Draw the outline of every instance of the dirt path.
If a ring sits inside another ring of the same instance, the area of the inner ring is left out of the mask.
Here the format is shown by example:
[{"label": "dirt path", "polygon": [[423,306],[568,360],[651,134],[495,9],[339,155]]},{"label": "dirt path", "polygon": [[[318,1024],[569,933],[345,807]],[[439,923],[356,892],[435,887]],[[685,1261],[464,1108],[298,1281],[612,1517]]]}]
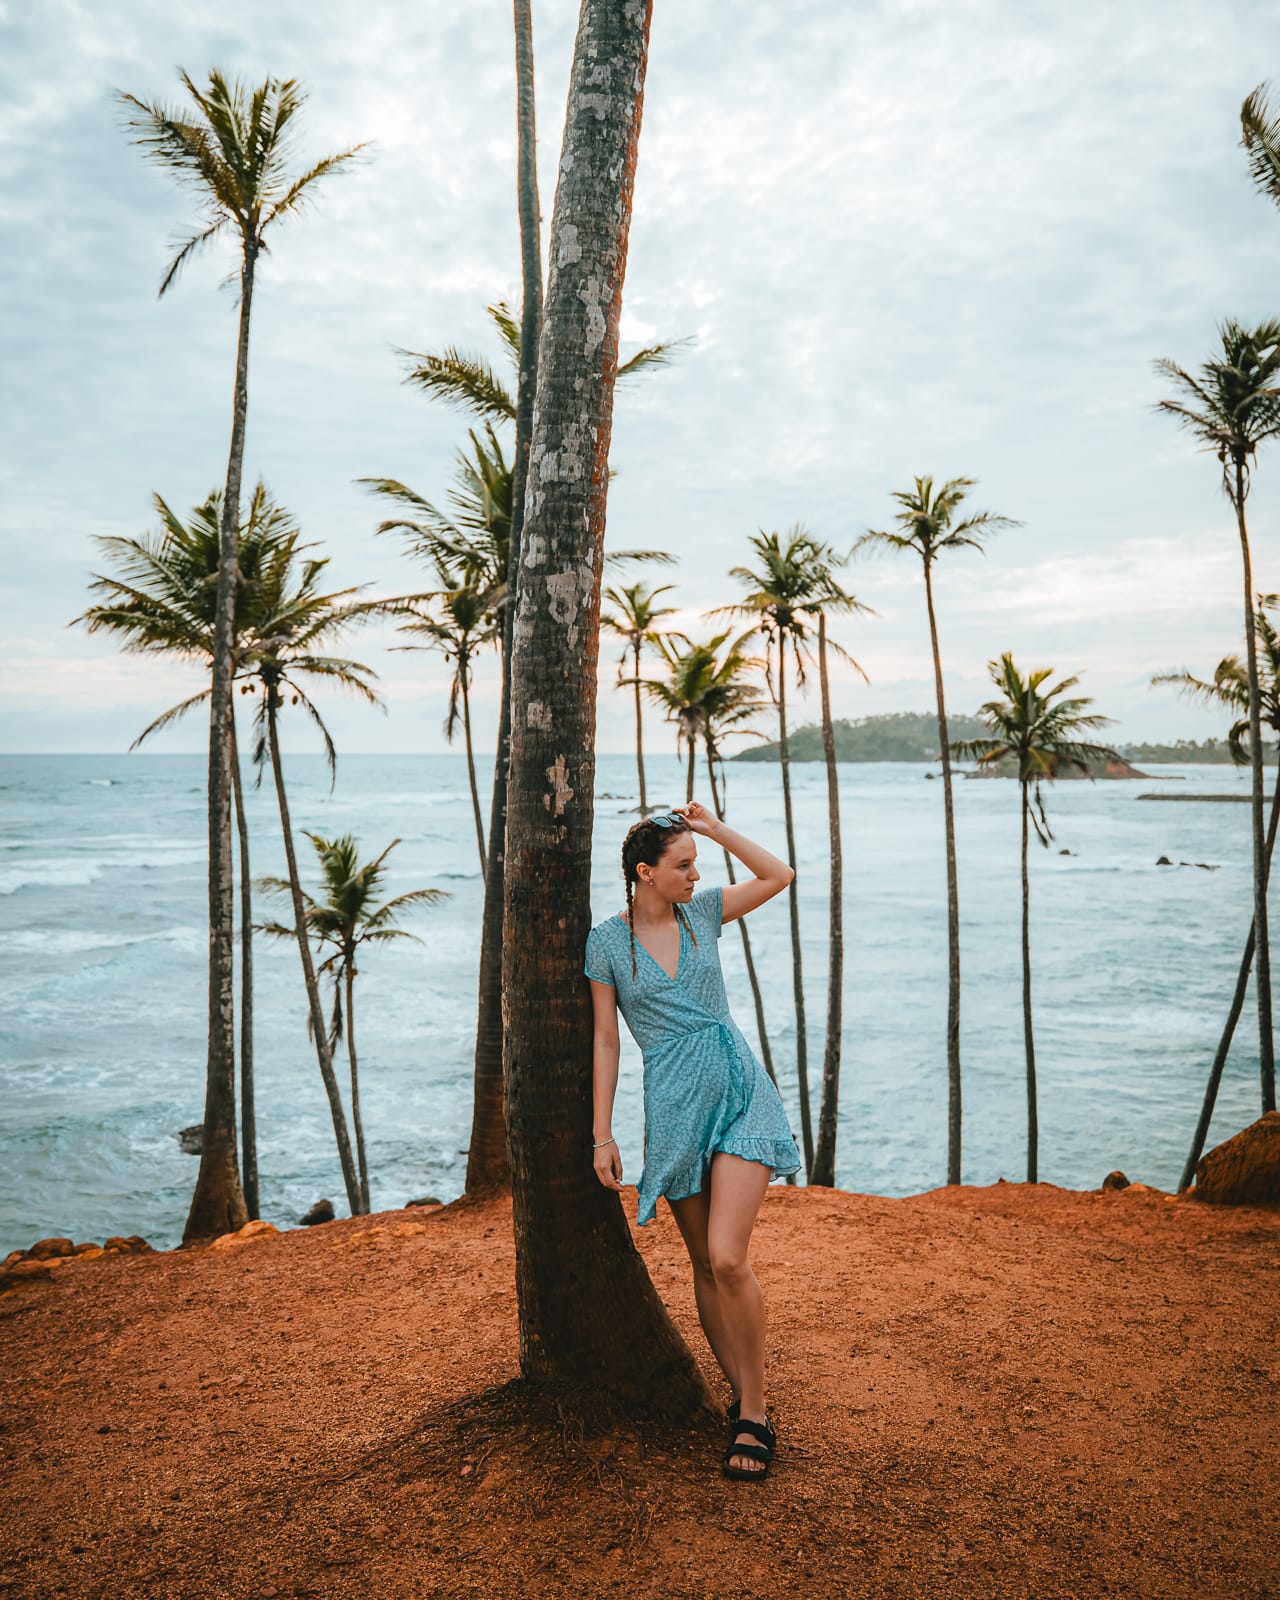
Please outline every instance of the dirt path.
[{"label": "dirt path", "polygon": [[[734,1484],[719,1476],[720,1435],[633,1429],[583,1439],[572,1416],[529,1417],[507,1385],[518,1373],[509,1203],[380,1214],[219,1248],[78,1261],[0,1298],[1,1597],[449,1600],[463,1596],[688,1600],[785,1592],[826,1600],[1003,1600],[1122,1596],[1129,1600],[1261,1600],[1280,1596],[1280,1212],[1215,1209],[1134,1190],[1105,1195],[1001,1184],[895,1200],[776,1186],[766,1196],[753,1251],[770,1309],[771,1393],[781,1450],[766,1484]],[[707,1364],[680,1240],[667,1210],[636,1241],[677,1320]]]}]

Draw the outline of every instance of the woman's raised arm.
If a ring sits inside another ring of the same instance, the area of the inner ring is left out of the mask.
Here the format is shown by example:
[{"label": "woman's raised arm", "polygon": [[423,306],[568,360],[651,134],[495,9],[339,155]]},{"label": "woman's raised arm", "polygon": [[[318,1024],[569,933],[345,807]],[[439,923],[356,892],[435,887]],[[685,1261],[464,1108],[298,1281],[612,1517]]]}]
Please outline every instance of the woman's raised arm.
[{"label": "woman's raised arm", "polygon": [[741,917],[786,889],[796,877],[793,869],[760,845],[731,829],[696,801],[673,809],[685,816],[694,831],[720,845],[741,862],[754,875],[750,880],[724,887],[722,899],[722,922],[728,922]]}]

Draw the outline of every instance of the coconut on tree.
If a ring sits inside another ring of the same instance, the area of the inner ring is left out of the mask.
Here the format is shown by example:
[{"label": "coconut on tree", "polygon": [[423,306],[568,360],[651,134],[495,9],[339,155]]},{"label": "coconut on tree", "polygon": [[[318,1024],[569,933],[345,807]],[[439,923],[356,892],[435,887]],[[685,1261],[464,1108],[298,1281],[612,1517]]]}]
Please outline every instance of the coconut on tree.
[{"label": "coconut on tree", "polygon": [[[1232,714],[1235,718],[1228,732],[1228,747],[1234,763],[1249,765],[1249,688],[1247,668],[1236,654],[1221,658],[1210,680],[1202,680],[1186,670],[1153,676],[1152,685],[1172,685],[1188,697]],[[1225,1065],[1244,1004],[1256,947],[1255,926],[1251,921],[1228,1013],[1213,1060],[1192,1144],[1178,1186],[1179,1194],[1191,1186],[1206,1142]],[[1265,611],[1280,603],[1280,596],[1258,595],[1255,624],[1260,655],[1259,680],[1262,723],[1280,740],[1280,640]],[[1278,765],[1264,843],[1264,873],[1268,876],[1280,819],[1280,769]]]},{"label": "coconut on tree", "polygon": [[234,237],[239,255],[239,319],[230,446],[222,501],[210,706],[208,805],[210,966],[206,1096],[200,1165],[183,1242],[233,1232],[248,1219],[235,1152],[234,919],[231,825],[234,613],[241,488],[247,421],[250,324],[258,260],[267,247],[267,234],[314,199],[317,183],[347,166],[363,147],[357,144],[300,170],[291,167],[296,121],[306,97],[297,80],[269,77],[253,89],[214,70],[203,90],[182,70],[179,74],[187,99],[171,105],[121,92],[116,98],[126,110],[126,124],[144,155],[194,192],[204,214],[197,228],[182,244],[162,275],[159,293],[165,295],[192,257],[223,236]]},{"label": "coconut on tree", "polygon": [[[401,841],[396,839],[371,861],[361,863],[356,839],[348,833],[330,840],[304,829],[317,854],[323,888],[322,900],[302,890],[306,932],[322,950],[330,951],[317,969],[317,975],[332,977],[333,993],[328,1039],[331,1055],[345,1038],[350,1073],[352,1118],[358,1159],[361,1209],[366,1215],[371,1211],[370,1184],[359,1095],[358,1061],[355,1037],[355,980],[358,975],[360,955],[365,946],[401,939],[422,940],[396,924],[400,914],[411,906],[432,905],[450,897],[449,892],[429,887],[411,891],[377,905],[388,855]],[[293,897],[293,886],[290,880],[267,876],[258,880],[259,887],[268,892]],[[261,923],[260,931],[280,938],[297,939],[298,929],[275,922]]]},{"label": "coconut on tree", "polygon": [[1253,889],[1261,1091],[1264,1112],[1276,1109],[1267,894],[1261,695],[1258,666],[1253,573],[1246,507],[1258,446],[1280,434],[1280,319],[1270,319],[1250,329],[1231,319],[1219,325],[1220,347],[1193,376],[1168,358],[1157,362],[1157,371],[1172,381],[1182,398],[1159,400],[1158,409],[1172,416],[1218,458],[1222,485],[1235,514],[1242,569],[1248,691],[1249,752],[1252,780]]},{"label": "coconut on tree", "polygon": [[991,737],[958,742],[951,747],[955,755],[992,768],[1005,761],[1015,769],[1019,785],[1021,822],[1021,914],[1022,991],[1027,1101],[1027,1182],[1038,1182],[1038,1111],[1031,986],[1029,843],[1030,831],[1046,849],[1054,837],[1045,809],[1042,787],[1068,768],[1089,776],[1090,763],[1117,758],[1116,751],[1082,737],[1112,720],[1084,709],[1093,703],[1088,697],[1061,698],[1080,681],[1073,675],[1051,685],[1052,668],[1038,669],[1022,676],[1008,651],[988,665],[989,673],[1001,696],[980,706],[977,716],[991,728]]},{"label": "coconut on tree", "polygon": [[939,558],[964,548],[983,552],[985,537],[1002,528],[1020,525],[1012,519],[985,511],[960,517],[961,506],[976,480],[956,477],[935,488],[932,477],[916,477],[912,490],[892,493],[900,509],[894,516],[898,530],[870,530],[855,543],[854,550],[868,547],[912,552],[921,559],[934,672],[939,746],[943,783],[947,897],[948,956],[948,996],[946,1038],[948,1086],[947,1183],[961,1182],[962,1146],[962,1092],[960,1046],[960,964],[958,887],[950,742],[948,730],[943,677],[933,592],[933,570]]}]

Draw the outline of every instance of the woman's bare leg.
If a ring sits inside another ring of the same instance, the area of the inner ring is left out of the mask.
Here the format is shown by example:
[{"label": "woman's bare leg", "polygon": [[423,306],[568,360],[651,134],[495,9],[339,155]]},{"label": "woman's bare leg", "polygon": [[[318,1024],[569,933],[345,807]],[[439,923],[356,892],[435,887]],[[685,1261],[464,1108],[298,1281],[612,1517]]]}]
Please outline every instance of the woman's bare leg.
[{"label": "woman's bare leg", "polygon": [[[763,1293],[748,1256],[750,1238],[770,1175],[768,1166],[719,1151],[712,1158],[709,1213],[707,1221],[707,1251],[727,1345],[726,1356],[738,1377],[742,1419],[765,1421],[764,1370],[766,1321]],[[730,1465],[762,1472],[764,1464],[748,1456],[733,1456]],[[734,1442],[758,1443],[750,1433],[741,1433]]]},{"label": "woman's bare leg", "polygon": [[740,1396],[740,1388],[724,1324],[724,1316],[712,1271],[707,1239],[710,1204],[709,1182],[705,1182],[701,1192],[685,1198],[668,1202],[688,1250],[693,1270],[695,1299],[701,1325],[710,1347],[735,1396]]}]

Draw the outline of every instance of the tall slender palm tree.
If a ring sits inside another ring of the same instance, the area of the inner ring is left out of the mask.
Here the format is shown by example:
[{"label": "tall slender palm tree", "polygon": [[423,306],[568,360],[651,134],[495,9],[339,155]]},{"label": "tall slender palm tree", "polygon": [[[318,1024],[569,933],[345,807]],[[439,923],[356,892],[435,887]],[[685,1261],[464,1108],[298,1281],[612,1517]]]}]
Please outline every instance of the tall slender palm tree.
[{"label": "tall slender palm tree", "polygon": [[[653,589],[642,581],[629,586],[614,586],[605,590],[601,599],[613,610],[601,614],[601,626],[624,640],[624,648],[619,660],[618,683],[630,682],[634,687],[636,731],[636,754],[641,816],[649,814],[642,743],[641,658],[645,644],[655,644],[659,633],[654,625],[663,617],[674,614],[677,608],[658,604],[658,598],[675,587],[669,584]],[[631,679],[623,679],[629,656],[632,668]]]},{"label": "tall slender palm tree", "polygon": [[590,923],[589,887],[594,794],[594,727],[607,466],[619,323],[652,0],[583,0],[571,74],[550,244],[550,272],[538,363],[538,389],[528,470],[539,491],[528,499],[512,636],[512,700],[502,984],[505,1037],[505,1104],[510,1147],[521,1370],[526,1379],[598,1386],[613,1399],[686,1420],[715,1411],[698,1366],[659,1299],[632,1242],[618,1196],[600,1185],[582,1153],[590,1145],[592,1021],[580,957]]},{"label": "tall slender palm tree", "polygon": [[1221,352],[1202,364],[1198,378],[1167,359],[1157,362],[1157,370],[1172,381],[1185,398],[1160,400],[1157,408],[1173,416],[1216,455],[1221,466],[1223,487],[1235,511],[1242,561],[1249,706],[1249,748],[1252,776],[1253,875],[1260,1069],[1263,1111],[1276,1108],[1267,892],[1261,704],[1257,656],[1252,563],[1245,508],[1250,487],[1252,466],[1259,444],[1280,434],[1280,319],[1272,319],[1249,330],[1231,319],[1220,325]]},{"label": "tall slender palm tree", "polygon": [[[375,859],[361,864],[356,840],[349,833],[332,839],[307,831],[318,858],[325,898],[318,900],[304,890],[302,896],[307,934],[331,952],[317,969],[317,976],[332,976],[333,996],[328,1042],[331,1053],[345,1037],[350,1071],[352,1119],[356,1139],[362,1212],[371,1212],[369,1176],[360,1106],[354,1011],[354,988],[360,952],[364,946],[406,938],[419,941],[418,936],[396,926],[397,915],[412,905],[434,905],[449,897],[449,892],[429,887],[404,893],[379,906],[375,904],[385,872],[386,857],[402,841],[395,839]],[[260,889],[292,897],[293,887],[288,879],[265,877],[259,880]],[[275,922],[261,924],[261,932],[295,940],[298,929]]]},{"label": "tall slender palm tree", "polygon": [[1008,651],[987,667],[1002,697],[980,706],[978,715],[993,730],[990,738],[956,742],[952,749],[957,756],[991,766],[1005,760],[1014,762],[1019,783],[1021,819],[1022,987],[1028,1123],[1027,1146],[1027,1182],[1038,1182],[1038,1107],[1032,1009],[1030,943],[1029,830],[1046,849],[1053,837],[1042,797],[1042,784],[1055,778],[1065,768],[1089,774],[1089,763],[1117,756],[1112,748],[1088,742],[1080,736],[1112,720],[1084,709],[1093,702],[1087,697],[1059,698],[1080,682],[1074,675],[1049,686],[1052,669],[1038,669],[1022,677]]},{"label": "tall slender palm tree", "polygon": [[[1229,730],[1228,742],[1233,761],[1240,765],[1249,765],[1249,690],[1247,669],[1237,656],[1226,656],[1218,664],[1211,681],[1202,680],[1185,671],[1158,675],[1152,679],[1153,685],[1171,684],[1189,697],[1234,713],[1237,718]],[[1180,1194],[1191,1185],[1209,1132],[1221,1078],[1245,1000],[1255,952],[1256,932],[1252,918],[1227,1016],[1214,1056],[1196,1129],[1178,1187]],[[1259,594],[1254,620],[1262,656],[1259,681],[1262,722],[1280,738],[1280,641],[1266,614],[1266,607],[1280,603],[1280,597]],[[1280,764],[1278,768],[1266,830],[1264,871],[1268,877],[1280,820]]]},{"label": "tall slender palm tree", "polygon": [[127,109],[126,122],[143,154],[196,192],[205,215],[168,264],[158,291],[163,297],[189,259],[223,234],[234,234],[238,241],[240,298],[231,437],[223,497],[211,695],[208,790],[210,968],[206,1097],[200,1165],[183,1241],[213,1237],[243,1225],[247,1215],[235,1159],[234,1112],[233,874],[231,841],[233,622],[241,484],[246,433],[250,322],[258,258],[266,249],[267,231],[305,207],[320,180],[350,164],[362,145],[325,157],[297,175],[290,172],[294,125],[306,97],[296,80],[270,77],[253,90],[214,71],[203,90],[183,71],[179,74],[189,100],[172,106],[119,92],[116,99]]},{"label": "tall slender palm tree", "polygon": [[913,551],[922,561],[935,682],[940,758],[942,764],[948,910],[948,1003],[947,1018],[948,1132],[947,1183],[958,1184],[961,1180],[962,1138],[962,1094],[960,1048],[960,963],[958,891],[951,764],[943,679],[933,592],[933,567],[940,556],[964,547],[983,551],[983,538],[1000,528],[1020,525],[1012,519],[983,511],[957,520],[959,508],[976,479],[954,478],[935,489],[932,477],[916,477],[913,490],[892,494],[901,508],[895,515],[900,531],[868,531],[855,544],[855,550],[867,546]]},{"label": "tall slender palm tree", "polygon": [[486,842],[477,783],[470,708],[470,691],[473,659],[478,652],[499,638],[499,626],[482,590],[468,586],[429,595],[424,604],[436,603],[438,616],[421,609],[412,621],[401,624],[397,631],[426,639],[427,644],[392,647],[399,649],[433,649],[441,652],[453,667],[444,733],[451,744],[460,721],[462,725],[476,834],[482,876],[487,874]]},{"label": "tall slender palm tree", "polygon": [[318,1065],[330,1107],[345,1186],[353,1215],[360,1213],[361,1197],[345,1114],[324,1027],[319,990],[309,943],[280,746],[278,719],[286,698],[302,707],[320,733],[332,784],[336,775],[336,749],[321,715],[303,683],[333,683],[380,709],[384,704],[370,684],[377,674],[357,661],[322,653],[338,636],[375,618],[404,617],[417,597],[381,600],[356,600],[357,586],[325,594],[319,586],[328,558],[307,558],[298,570],[295,558],[302,547],[295,541],[273,552],[261,572],[256,633],[243,665],[258,689],[253,760],[260,774],[269,759],[279,808],[288,879],[293,895],[294,921]]},{"label": "tall slender palm tree", "polygon": [[[787,714],[787,653],[791,650],[798,688],[805,684],[807,624],[800,606],[817,592],[816,545],[809,534],[797,524],[784,535],[757,533],[749,541],[760,563],[758,571],[747,567],[733,567],[729,575],[748,586],[749,593],[741,604],[717,608],[713,613],[751,616],[766,645],[765,664],[766,680],[778,714],[779,746],[788,859],[795,875],[797,867]],[[806,1006],[804,996],[797,874],[792,879],[788,897],[792,943],[793,991],[796,1026],[796,1064],[806,1173],[812,1163],[814,1150],[808,1070]]]},{"label": "tall slender palm tree", "polygon": [[[115,568],[114,575],[95,575],[90,590],[105,596],[70,624],[85,623],[89,632],[106,631],[121,639],[124,651],[163,655],[212,667],[214,650],[217,577],[221,556],[221,491],[215,489],[184,523],[158,493],[151,498],[160,520],[160,532],[139,537],[96,536],[96,541]],[[248,830],[233,714],[231,776],[239,849],[241,961],[240,1072],[241,1187],[250,1219],[260,1216],[253,1059],[252,889]],[[252,494],[238,544],[238,576],[234,590],[233,671],[238,671],[241,640],[252,637],[259,589],[258,575],[271,549],[293,536],[293,523],[270,499],[261,480]],[[206,689],[166,710],[139,734],[129,748],[137,749],[146,739],[209,700],[211,690]]]},{"label": "tall slender palm tree", "polygon": [[844,648],[828,638],[827,619],[830,614],[870,613],[870,609],[846,591],[835,578],[835,570],[849,560],[828,544],[815,540],[811,566],[816,592],[798,607],[802,615],[816,618],[822,740],[827,783],[830,869],[829,919],[828,1000],[821,1093],[817,1135],[806,1181],[812,1185],[834,1186],[843,1026],[843,854],[837,765],[830,695],[828,655],[835,652],[867,681],[865,672]]}]

